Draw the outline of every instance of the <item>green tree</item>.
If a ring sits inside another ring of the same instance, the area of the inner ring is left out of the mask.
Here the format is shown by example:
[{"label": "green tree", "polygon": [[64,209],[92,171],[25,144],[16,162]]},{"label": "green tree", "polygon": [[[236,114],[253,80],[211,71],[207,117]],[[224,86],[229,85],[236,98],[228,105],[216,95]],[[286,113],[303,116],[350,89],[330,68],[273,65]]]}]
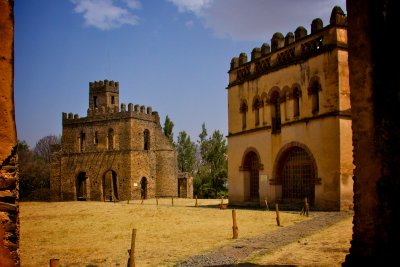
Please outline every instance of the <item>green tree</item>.
[{"label": "green tree", "polygon": [[178,167],[181,172],[186,172],[193,173],[193,171],[196,159],[196,148],[195,144],[191,141],[190,137],[185,131],[181,131],[178,136],[177,141],[176,147],[178,155]]},{"label": "green tree", "polygon": [[19,191],[21,199],[32,200],[49,200],[50,180],[50,167],[51,145],[56,144],[61,144],[61,136],[49,135],[40,139],[36,144],[34,150],[30,149],[29,145],[24,141],[18,140],[18,144],[17,149],[18,149],[20,186]]},{"label": "green tree", "polygon": [[204,163],[202,157],[206,154],[208,142],[207,144],[207,134],[208,136],[207,130],[205,126],[205,124],[203,121],[202,126],[202,130],[200,134],[199,135],[199,139],[198,141],[200,153],[200,165],[203,165]]},{"label": "green tree", "polygon": [[174,124],[170,119],[168,115],[167,115],[165,119],[163,130],[165,136],[167,136],[171,143],[172,144],[174,143],[173,138],[173,130]]},{"label": "green tree", "polygon": [[225,194],[227,190],[226,186],[227,180],[227,147],[225,138],[222,133],[218,130],[216,130],[208,141],[207,152],[205,155],[205,160],[210,169],[210,179],[212,188],[214,189],[215,197],[219,194]]},{"label": "green tree", "polygon": [[207,138],[207,130],[204,123],[202,125],[202,130],[199,136],[198,144],[198,148],[200,151],[200,157],[197,170],[194,181],[194,193],[201,197],[210,198],[214,198],[219,195],[226,194],[227,190],[226,186],[227,180],[227,147],[225,138],[219,130],[214,131],[211,137]]},{"label": "green tree", "polygon": [[21,199],[34,200],[48,200],[50,185],[50,164],[43,158],[35,155],[25,141],[18,140],[17,150],[18,148],[19,174],[19,193]]}]

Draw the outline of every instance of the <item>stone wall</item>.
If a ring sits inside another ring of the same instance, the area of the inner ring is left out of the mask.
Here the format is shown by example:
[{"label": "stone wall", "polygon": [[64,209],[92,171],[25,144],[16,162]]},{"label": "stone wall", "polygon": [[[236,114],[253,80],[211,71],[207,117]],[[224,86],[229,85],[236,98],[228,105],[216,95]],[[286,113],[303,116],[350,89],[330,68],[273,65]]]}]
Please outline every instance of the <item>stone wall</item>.
[{"label": "stone wall", "polygon": [[[177,161],[175,151],[167,138],[163,134],[158,114],[157,112],[153,112],[151,107],[129,104],[116,105],[118,100],[119,83],[105,80],[89,84],[90,97],[98,96],[99,107],[89,106],[87,117],[81,117],[77,114],[69,113],[62,113],[63,130],[61,147],[52,152],[51,169],[51,184],[52,200],[76,200],[81,186],[84,185],[84,198],[81,194],[79,199],[94,200],[108,200],[110,195],[114,195],[119,200],[147,198],[177,195]],[[110,98],[109,89],[114,95],[115,105],[107,102]],[[84,184],[78,181],[86,176]],[[93,105],[93,101],[89,101],[89,105]]]},{"label": "stone wall", "polygon": [[398,262],[398,249],[400,242],[400,207],[399,203],[400,189],[400,118],[399,114],[400,98],[400,78],[398,64],[400,57],[398,50],[398,42],[394,40],[400,24],[400,3],[396,0],[370,0],[366,1],[354,0],[347,0],[348,19],[349,59],[351,98],[353,121],[353,137],[355,170],[354,175],[354,203],[353,238],[351,242],[350,254],[346,258],[344,266],[391,266],[394,262]]},{"label": "stone wall", "polygon": [[0,266],[8,267],[9,266],[20,266],[19,255],[19,218],[18,195],[18,169],[16,147],[17,141],[16,128],[14,114],[13,87],[14,71],[13,72],[14,60],[14,12],[13,14],[14,1],[8,0],[0,0],[0,34],[1,38],[0,47],[0,140]]}]

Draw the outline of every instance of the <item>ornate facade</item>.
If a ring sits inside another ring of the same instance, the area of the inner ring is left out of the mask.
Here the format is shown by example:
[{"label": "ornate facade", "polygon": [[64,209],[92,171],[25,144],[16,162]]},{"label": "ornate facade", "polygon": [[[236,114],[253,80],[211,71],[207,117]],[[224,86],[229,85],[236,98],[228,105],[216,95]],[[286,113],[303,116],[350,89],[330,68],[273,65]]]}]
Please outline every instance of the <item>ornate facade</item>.
[{"label": "ornate facade", "polygon": [[119,104],[119,82],[104,80],[89,83],[89,108],[86,117],[81,118],[77,115],[62,113],[62,141],[61,146],[53,146],[51,165],[51,199],[56,200],[123,200],[155,197],[178,196],[178,177],[176,152],[165,135],[163,134],[158,113],[153,111],[151,107],[128,104]]},{"label": "ornate facade", "polygon": [[349,89],[347,37],[347,18],[339,6],[332,10],[329,26],[324,27],[321,19],[313,19],[310,35],[304,27],[298,27],[294,33],[288,33],[285,37],[280,33],[275,33],[271,40],[271,45],[265,43],[259,48],[253,48],[251,55],[251,60],[247,62],[247,55],[243,53],[232,59],[229,73],[228,98],[228,171],[229,203],[233,205],[262,205],[266,199],[269,203],[277,203],[288,208],[300,208],[306,197],[312,209],[325,210],[344,210],[352,207],[353,199],[353,180],[351,116]]}]

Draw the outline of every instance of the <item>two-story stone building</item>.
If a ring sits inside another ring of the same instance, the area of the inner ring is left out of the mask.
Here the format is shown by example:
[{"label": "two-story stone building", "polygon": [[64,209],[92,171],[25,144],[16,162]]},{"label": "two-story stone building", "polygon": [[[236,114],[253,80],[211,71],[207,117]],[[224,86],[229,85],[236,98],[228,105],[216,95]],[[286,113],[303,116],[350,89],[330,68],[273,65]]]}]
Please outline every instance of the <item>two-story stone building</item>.
[{"label": "two-story stone building", "polygon": [[229,204],[234,205],[263,205],[265,199],[271,203],[278,203],[289,208],[299,208],[306,197],[312,208],[322,210],[344,210],[352,207],[353,181],[351,114],[349,92],[347,37],[347,18],[340,7],[333,7],[329,26],[323,27],[322,19],[313,19],[311,26],[311,34],[302,26],[298,27],[294,33],[289,32],[285,37],[280,33],[275,33],[271,40],[271,46],[266,43],[252,50],[250,62],[244,52],[232,59],[229,72],[228,99],[228,170]]},{"label": "two-story stone building", "polygon": [[119,82],[104,80],[89,83],[89,107],[86,117],[81,118],[76,114],[62,114],[62,141],[61,146],[52,146],[51,171],[51,200],[123,200],[156,197],[177,196],[178,190],[178,173],[176,152],[161,128],[159,115],[149,107],[130,104],[119,104]]}]

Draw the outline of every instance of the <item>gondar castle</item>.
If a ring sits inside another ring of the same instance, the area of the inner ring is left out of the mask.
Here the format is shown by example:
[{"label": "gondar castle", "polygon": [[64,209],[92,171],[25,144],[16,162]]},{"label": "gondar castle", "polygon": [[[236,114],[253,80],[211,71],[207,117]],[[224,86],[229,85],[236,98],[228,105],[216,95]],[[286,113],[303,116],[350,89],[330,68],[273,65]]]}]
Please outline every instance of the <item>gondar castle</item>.
[{"label": "gondar castle", "polygon": [[56,201],[63,200],[93,200],[102,201],[109,200],[114,201],[158,197],[192,197],[193,190],[191,177],[178,173],[176,152],[169,140],[164,134],[161,127],[159,115],[149,107],[130,104],[119,104],[119,82],[104,80],[89,83],[89,106],[86,117],[81,117],[77,114],[69,113],[62,113],[62,144],[52,146],[51,169],[51,199]]},{"label": "gondar castle", "polygon": [[263,203],[279,203],[282,207],[298,209],[306,198],[312,208],[319,210],[345,210],[353,207],[353,185],[352,140],[347,40],[347,18],[340,7],[334,7],[330,19],[330,24],[324,27],[321,18],[314,19],[311,24],[311,34],[302,26],[284,36],[278,32],[273,35],[270,44],[264,43],[261,47],[252,49],[250,62],[244,52],[232,59],[229,74],[229,83],[227,87],[228,101],[228,180],[230,205],[266,205]]}]

